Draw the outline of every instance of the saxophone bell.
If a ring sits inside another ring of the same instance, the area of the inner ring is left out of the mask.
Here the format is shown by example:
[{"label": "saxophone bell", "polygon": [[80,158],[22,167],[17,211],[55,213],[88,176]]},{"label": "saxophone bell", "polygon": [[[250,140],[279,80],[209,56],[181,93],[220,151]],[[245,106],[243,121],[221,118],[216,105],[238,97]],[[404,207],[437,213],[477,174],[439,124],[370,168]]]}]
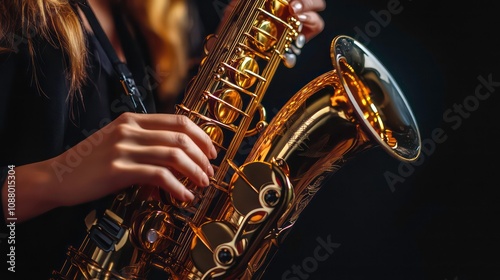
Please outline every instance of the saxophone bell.
[{"label": "saxophone bell", "polygon": [[399,160],[406,161],[415,161],[420,154],[421,148],[421,139],[417,123],[410,107],[402,91],[390,73],[376,57],[365,47],[353,38],[346,36],[338,36],[331,42],[331,59],[345,94],[350,101],[352,113],[351,119],[355,117],[366,134],[373,141],[373,145],[381,147],[392,156]]},{"label": "saxophone bell", "polygon": [[399,161],[410,162],[417,160],[421,150],[421,139],[417,123],[403,93],[390,73],[368,49],[351,37],[341,35],[334,38],[331,43],[330,54],[334,69],[323,74],[314,79],[293,95],[272,120],[264,132],[259,138],[247,158],[245,162],[272,162],[278,160],[286,164],[288,178],[293,186],[294,198],[289,208],[284,212],[267,240],[249,263],[243,279],[260,279],[265,273],[266,267],[274,257],[286,237],[304,209],[332,175],[351,159],[369,148],[380,147]]}]

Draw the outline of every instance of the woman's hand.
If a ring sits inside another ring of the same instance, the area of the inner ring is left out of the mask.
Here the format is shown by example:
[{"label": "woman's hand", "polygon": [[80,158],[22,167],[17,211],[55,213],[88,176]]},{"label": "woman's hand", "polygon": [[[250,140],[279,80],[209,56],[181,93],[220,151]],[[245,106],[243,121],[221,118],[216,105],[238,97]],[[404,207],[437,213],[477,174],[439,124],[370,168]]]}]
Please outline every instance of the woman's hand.
[{"label": "woman's hand", "polygon": [[[308,42],[324,30],[325,23],[319,12],[324,10],[326,8],[326,4],[325,0],[290,0],[289,5],[290,13],[298,19],[302,25],[300,32],[300,36],[297,36],[296,41],[293,43],[296,49],[292,48],[289,54],[284,61],[285,65],[288,67],[293,67],[296,62],[296,55],[300,54],[300,49],[304,47],[304,44]],[[221,29],[225,22],[226,22],[240,0],[232,0],[225,9],[223,16],[215,33],[220,33]],[[206,47],[209,52],[213,48],[214,40],[207,41]]]},{"label": "woman's hand", "polygon": [[[209,186],[209,176],[215,175],[209,160],[217,157],[215,147],[207,134],[186,116],[181,115],[124,113],[116,119],[64,153],[52,159],[37,163],[16,167],[16,199],[23,202],[18,205],[16,212],[19,221],[25,220],[57,207],[75,205],[98,199],[135,184],[158,186],[180,201],[188,201],[193,199],[193,194],[179,181],[178,177],[188,177],[195,185],[202,186]],[[6,192],[4,188],[3,198],[5,207]]]},{"label": "woman's hand", "polygon": [[292,13],[297,16],[299,20],[303,25],[302,33],[305,37],[307,42],[317,35],[323,31],[325,23],[323,19],[318,12],[322,11],[326,8],[326,4],[325,0],[291,0],[290,3],[290,8]]},{"label": "woman's hand", "polygon": [[[290,12],[297,17],[303,25],[301,33],[305,36],[306,42],[310,41],[313,38],[323,31],[325,23],[319,12],[323,11],[326,7],[326,3],[325,0],[293,0],[289,2]],[[221,21],[221,23],[225,21],[227,17],[231,12],[234,8],[239,0],[232,0],[226,8],[224,12],[224,16]],[[220,23],[218,29],[220,29],[221,25]]]},{"label": "woman's hand", "polygon": [[[209,160],[216,157],[216,150],[207,134],[188,118],[182,115],[156,114],[143,114],[125,113],[102,129],[74,147],[76,149],[88,149],[79,146],[94,147],[87,157],[82,157],[82,163],[74,170],[80,174],[76,179],[86,176],[92,176],[90,184],[82,194],[88,200],[92,200],[134,184],[157,185],[177,198],[183,201],[191,200],[193,196],[177,178],[185,176],[198,186],[209,186],[209,176],[215,175]],[[68,204],[75,204],[81,202],[79,198]],[[65,153],[58,159],[64,161]]]}]

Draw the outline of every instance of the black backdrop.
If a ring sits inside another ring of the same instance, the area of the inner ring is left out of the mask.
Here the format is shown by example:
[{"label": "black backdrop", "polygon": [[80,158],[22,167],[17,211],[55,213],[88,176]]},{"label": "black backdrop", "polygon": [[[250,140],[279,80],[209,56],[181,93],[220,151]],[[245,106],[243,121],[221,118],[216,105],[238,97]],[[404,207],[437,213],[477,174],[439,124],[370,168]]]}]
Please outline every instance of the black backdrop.
[{"label": "black backdrop", "polygon": [[[322,12],[326,25],[324,32],[307,44],[293,69],[280,68],[264,100],[264,104],[271,116],[298,90],[310,80],[331,69],[329,50],[331,40],[338,34],[357,36],[389,69],[403,91],[418,122],[424,146],[421,160],[416,165],[401,167],[400,163],[379,149],[374,149],[358,156],[343,166],[317,194],[301,216],[266,273],[264,279],[390,279],[461,280],[500,279],[500,264],[498,218],[500,213],[498,185],[495,181],[498,151],[496,136],[500,127],[495,119],[500,85],[499,47],[498,38],[499,15],[493,1],[481,0],[465,3],[410,0],[356,1],[327,0],[327,9]],[[207,21],[222,1],[204,1],[203,16]],[[387,171],[402,176],[403,180],[391,186],[384,176]]]}]

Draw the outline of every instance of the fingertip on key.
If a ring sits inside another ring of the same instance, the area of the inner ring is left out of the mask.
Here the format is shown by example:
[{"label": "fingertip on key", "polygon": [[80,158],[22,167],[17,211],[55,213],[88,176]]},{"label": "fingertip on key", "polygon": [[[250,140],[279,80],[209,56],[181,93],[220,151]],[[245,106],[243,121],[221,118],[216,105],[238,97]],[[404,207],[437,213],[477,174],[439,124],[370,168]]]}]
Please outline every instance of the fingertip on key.
[{"label": "fingertip on key", "polygon": [[301,2],[300,1],[296,1],[291,4],[291,7],[294,13],[297,14],[301,12],[303,8],[303,6]]},{"label": "fingertip on key", "polygon": [[185,192],[184,196],[188,201],[192,201],[194,198],[194,194],[190,191],[186,189]]},{"label": "fingertip on key", "polygon": [[215,173],[213,168],[211,164],[209,164],[208,167],[208,175],[211,177],[213,177]]},{"label": "fingertip on key", "polygon": [[210,154],[210,159],[216,159],[217,157],[217,151],[215,147],[215,146],[212,145],[211,147]]}]

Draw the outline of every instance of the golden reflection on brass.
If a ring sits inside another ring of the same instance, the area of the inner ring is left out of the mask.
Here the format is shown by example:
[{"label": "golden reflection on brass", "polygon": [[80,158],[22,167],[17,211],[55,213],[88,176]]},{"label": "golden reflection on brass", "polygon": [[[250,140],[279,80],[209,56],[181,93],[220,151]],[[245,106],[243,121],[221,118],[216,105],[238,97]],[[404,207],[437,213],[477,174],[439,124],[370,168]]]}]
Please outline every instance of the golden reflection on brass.
[{"label": "golden reflection on brass", "polygon": [[384,136],[387,138],[383,140],[392,148],[397,148],[397,139],[394,138],[392,130],[388,129],[385,130],[385,135],[381,136],[384,137]]},{"label": "golden reflection on brass", "polygon": [[255,213],[254,214],[250,219],[251,222],[254,223],[258,223],[262,221],[266,216],[267,218],[267,213],[263,211]]},{"label": "golden reflection on brass", "polygon": [[275,45],[277,41],[276,36],[277,38],[278,31],[276,25],[272,21],[265,19],[261,19],[256,23],[254,31],[252,33],[254,40],[253,42],[256,48],[262,52],[265,52],[271,49]]},{"label": "golden reflection on brass", "polygon": [[234,82],[239,86],[243,88],[247,89],[254,85],[257,79],[257,77],[251,74],[254,73],[259,74],[259,66],[255,59],[251,57],[246,56],[239,59],[236,66],[237,71],[234,75]]},{"label": "golden reflection on brass", "polygon": [[174,241],[171,236],[174,230],[172,226],[172,221],[170,215],[164,211],[155,211],[153,212],[145,212],[140,215],[141,219],[137,219],[135,223],[132,226],[132,231],[143,248],[151,253],[163,250]]},{"label": "golden reflection on brass", "polygon": [[271,0],[269,1],[268,2],[268,8],[270,12],[274,15],[278,17],[282,17],[287,11],[288,7],[288,4],[286,0]]},{"label": "golden reflection on brass", "polygon": [[[210,269],[214,267],[215,263],[213,251],[221,244],[231,241],[234,236],[235,230],[232,224],[225,221],[210,221],[201,225],[196,231],[197,233],[191,242],[190,247],[191,258],[196,266],[202,273],[206,273]],[[199,238],[202,237],[203,241]]]},{"label": "golden reflection on brass", "polygon": [[224,139],[224,134],[221,128],[218,126],[214,124],[210,123],[206,123],[202,125],[201,126],[202,130],[205,131],[216,146],[216,148],[222,146]]},{"label": "golden reflection on brass", "polygon": [[239,114],[235,109],[241,110],[243,103],[239,92],[233,89],[227,89],[223,90],[219,90],[213,94],[222,101],[215,100],[211,100],[210,108],[212,113],[216,119],[225,124],[229,124],[234,122],[238,118]]},{"label": "golden reflection on brass", "polygon": [[[349,100],[344,89],[338,85],[337,85],[335,86],[334,87],[334,93],[330,98],[331,106],[339,109],[337,109],[340,115],[345,118],[347,115],[351,115],[352,113],[352,108],[349,102]],[[345,112],[349,114],[346,115]]]},{"label": "golden reflection on brass", "polygon": [[208,57],[207,56],[211,51],[215,43],[216,38],[217,39],[215,34],[211,34],[207,36],[206,37],[203,46],[203,50],[205,55],[207,55],[204,58]]},{"label": "golden reflection on brass", "polygon": [[[208,249],[213,253],[213,250],[214,248],[210,243],[208,239],[204,234],[204,233],[201,229],[201,228],[195,226],[194,224],[190,223],[189,224],[189,225],[191,229],[196,236],[206,247]],[[196,242],[193,242],[191,248],[192,249],[196,246]]]}]

